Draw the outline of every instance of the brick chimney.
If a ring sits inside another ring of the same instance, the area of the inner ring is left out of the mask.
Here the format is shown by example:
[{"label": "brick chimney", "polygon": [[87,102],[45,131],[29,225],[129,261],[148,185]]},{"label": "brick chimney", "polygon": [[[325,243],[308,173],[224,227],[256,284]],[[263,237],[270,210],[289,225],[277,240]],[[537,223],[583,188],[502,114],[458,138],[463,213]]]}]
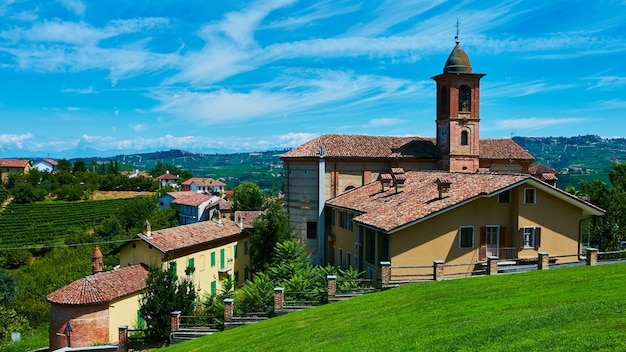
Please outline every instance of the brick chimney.
[{"label": "brick chimney", "polygon": [[92,273],[95,274],[103,271],[103,256],[100,250],[98,245],[96,245],[94,251],[92,258]]},{"label": "brick chimney", "polygon": [[403,168],[393,168],[391,169],[392,173],[392,177],[394,182],[396,193],[402,192],[404,189],[404,185],[406,180],[405,171]]},{"label": "brick chimney", "polygon": [[381,183],[382,189],[383,192],[389,189],[393,181],[392,175],[390,174],[380,174],[378,178],[378,181]]},{"label": "brick chimney", "polygon": [[450,188],[452,182],[450,179],[443,177],[439,178],[437,178],[436,182],[438,187],[439,197],[440,200],[449,196]]}]

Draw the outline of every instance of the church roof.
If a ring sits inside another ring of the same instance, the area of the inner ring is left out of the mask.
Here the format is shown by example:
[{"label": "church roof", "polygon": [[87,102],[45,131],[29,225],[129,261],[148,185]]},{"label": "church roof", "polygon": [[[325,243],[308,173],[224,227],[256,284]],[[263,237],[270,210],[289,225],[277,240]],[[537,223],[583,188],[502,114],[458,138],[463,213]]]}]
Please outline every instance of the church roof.
[{"label": "church roof", "polygon": [[[282,159],[299,158],[318,158],[322,146],[325,158],[349,158],[378,159],[382,158],[437,159],[437,150],[434,139],[428,138],[355,135],[329,134],[320,136],[281,155]],[[487,160],[534,160],[533,156],[511,139],[480,139],[480,158]]]},{"label": "church roof", "polygon": [[322,149],[324,157],[357,158],[387,158],[391,157],[398,158],[436,158],[437,154],[436,148],[432,140],[414,137],[371,136],[367,135],[331,134],[326,134],[312,140],[281,155],[281,158],[300,158],[319,157]]},{"label": "church roof", "polygon": [[101,272],[88,276],[73,282],[49,294],[46,298],[48,302],[60,304],[75,305],[102,304],[113,301],[138,292],[146,287],[145,281],[148,275],[148,269],[142,265],[138,264],[109,271]]}]

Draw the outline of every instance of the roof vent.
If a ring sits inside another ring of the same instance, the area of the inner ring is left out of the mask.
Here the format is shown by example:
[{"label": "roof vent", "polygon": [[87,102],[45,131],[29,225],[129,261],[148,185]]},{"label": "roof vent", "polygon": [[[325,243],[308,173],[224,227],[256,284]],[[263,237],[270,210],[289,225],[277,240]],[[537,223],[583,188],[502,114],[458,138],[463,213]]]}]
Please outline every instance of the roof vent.
[{"label": "roof vent", "polygon": [[392,172],[392,176],[396,190],[396,193],[402,192],[404,190],[404,186],[406,179],[405,172],[403,168],[392,168],[391,170]]},{"label": "roof vent", "polygon": [[146,220],[143,225],[143,235],[147,237],[147,238],[151,238],[151,226],[148,220]]},{"label": "roof vent", "polygon": [[439,178],[437,178],[436,182],[438,187],[439,197],[441,199],[445,198],[449,196],[450,188],[452,182],[450,179],[443,177]]}]

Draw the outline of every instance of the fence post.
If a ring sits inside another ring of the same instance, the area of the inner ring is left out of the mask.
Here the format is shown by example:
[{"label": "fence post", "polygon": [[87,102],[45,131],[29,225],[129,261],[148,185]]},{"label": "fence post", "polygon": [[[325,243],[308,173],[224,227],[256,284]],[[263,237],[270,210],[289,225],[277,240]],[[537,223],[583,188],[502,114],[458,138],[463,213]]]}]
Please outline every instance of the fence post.
[{"label": "fence post", "polygon": [[498,262],[499,258],[496,256],[488,256],[487,259],[487,275],[494,275],[498,274]]},{"label": "fence post", "polygon": [[118,352],[127,352],[128,350],[128,326],[126,325],[122,325],[118,327]]},{"label": "fence post", "polygon": [[170,331],[175,331],[179,330],[180,326],[180,319],[181,311],[172,311],[170,317]]},{"label": "fence post", "polygon": [[586,261],[587,265],[592,266],[593,266],[597,265],[598,259],[598,249],[592,248],[586,248],[587,252]]},{"label": "fence post", "polygon": [[283,308],[284,302],[284,288],[280,287],[276,288],[274,288],[274,310],[280,310]]},{"label": "fence post", "polygon": [[439,281],[443,280],[444,272],[444,261],[442,260],[434,260],[433,263],[433,276],[435,281]]},{"label": "fence post", "polygon": [[224,304],[224,321],[228,321],[232,320],[234,309],[234,299],[230,298],[227,298],[223,300]]},{"label": "fence post", "polygon": [[385,285],[390,283],[391,279],[391,263],[388,261],[382,261],[381,263],[380,261],[381,269],[381,281],[382,285]]},{"label": "fence post", "polygon": [[539,252],[538,255],[538,270],[548,270],[549,268],[549,254],[546,252]]},{"label": "fence post", "polygon": [[327,294],[328,298],[333,298],[336,294],[337,282],[336,284],[337,277],[334,275],[328,275],[327,278]]}]

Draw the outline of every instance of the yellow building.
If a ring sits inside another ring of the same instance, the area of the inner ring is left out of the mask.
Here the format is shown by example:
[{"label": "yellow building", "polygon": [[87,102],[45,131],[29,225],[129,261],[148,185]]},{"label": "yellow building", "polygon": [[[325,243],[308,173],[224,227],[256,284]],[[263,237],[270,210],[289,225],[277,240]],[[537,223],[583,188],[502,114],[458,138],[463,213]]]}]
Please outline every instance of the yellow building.
[{"label": "yellow building", "polygon": [[[379,179],[340,195],[326,202],[326,210],[329,214],[330,232],[327,243],[329,263],[344,267],[350,266],[366,273],[369,278],[378,278],[380,261],[391,261],[392,266],[431,266],[434,260],[441,260],[448,264],[462,264],[479,262],[493,256],[503,259],[537,258],[539,252],[547,252],[551,256],[574,256],[559,258],[559,262],[577,261],[581,250],[581,234],[580,221],[586,216],[602,216],[604,211],[538,179],[525,174],[470,173],[434,171],[405,171],[395,167],[388,173],[380,175]],[[473,270],[470,266],[461,270]]]},{"label": "yellow building", "polygon": [[179,277],[190,276],[201,295],[207,293],[217,293],[221,288],[220,281],[230,276],[238,285],[248,279],[250,262],[249,258],[249,237],[248,232],[231,220],[223,218],[219,221],[206,221],[164,229],[156,231],[151,231],[149,223],[144,224],[144,232],[140,234],[132,241],[126,243],[119,248],[121,267],[136,264],[167,266],[173,264]]}]

